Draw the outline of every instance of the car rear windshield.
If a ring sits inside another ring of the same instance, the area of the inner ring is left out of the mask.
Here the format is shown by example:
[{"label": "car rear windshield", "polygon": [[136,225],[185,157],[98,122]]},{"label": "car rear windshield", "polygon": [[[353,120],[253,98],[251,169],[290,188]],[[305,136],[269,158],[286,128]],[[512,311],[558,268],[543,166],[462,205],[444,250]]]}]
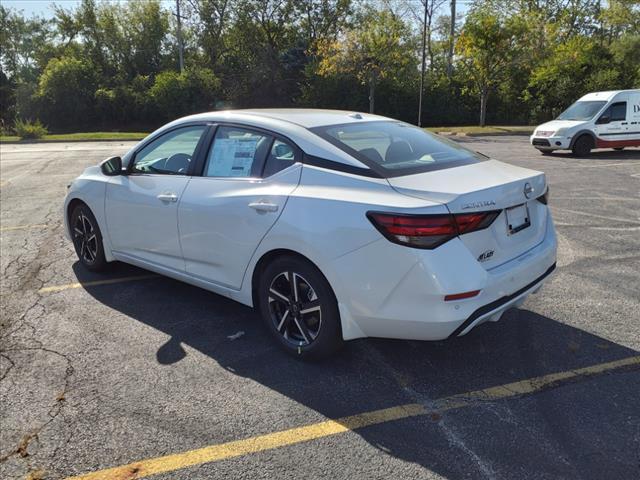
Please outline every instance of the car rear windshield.
[{"label": "car rear windshield", "polygon": [[411,125],[400,122],[388,121],[375,121],[373,122],[353,123],[312,128],[313,132],[362,162],[370,168],[384,177],[392,177],[448,168],[475,163],[486,160],[485,156],[471,151],[455,143]]},{"label": "car rear windshield", "polygon": [[594,117],[607,102],[605,101],[578,101],[573,104],[563,112],[560,115],[557,119],[560,120],[587,121]]}]

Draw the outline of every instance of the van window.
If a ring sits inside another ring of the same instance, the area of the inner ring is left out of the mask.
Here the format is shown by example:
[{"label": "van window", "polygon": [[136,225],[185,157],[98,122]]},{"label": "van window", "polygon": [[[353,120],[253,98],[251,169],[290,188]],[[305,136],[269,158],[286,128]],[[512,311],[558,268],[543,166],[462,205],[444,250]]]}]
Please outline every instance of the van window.
[{"label": "van window", "polygon": [[622,121],[626,120],[627,102],[618,102],[612,104],[603,114],[602,116],[609,116],[611,121]]},{"label": "van window", "polygon": [[607,101],[577,101],[559,115],[557,119],[560,120],[587,121],[592,119],[597,114],[600,109],[606,105]]}]

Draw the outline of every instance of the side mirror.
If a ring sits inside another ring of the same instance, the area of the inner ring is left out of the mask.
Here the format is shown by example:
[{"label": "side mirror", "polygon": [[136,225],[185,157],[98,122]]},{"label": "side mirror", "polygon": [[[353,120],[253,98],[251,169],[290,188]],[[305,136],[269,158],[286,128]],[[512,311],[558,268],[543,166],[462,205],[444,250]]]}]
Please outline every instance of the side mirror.
[{"label": "side mirror", "polygon": [[606,124],[610,123],[610,116],[608,115],[603,115],[598,119],[597,123],[600,124]]},{"label": "side mirror", "polygon": [[107,176],[115,176],[123,174],[122,167],[122,160],[120,156],[116,156],[105,159],[100,165],[100,168],[103,174]]}]

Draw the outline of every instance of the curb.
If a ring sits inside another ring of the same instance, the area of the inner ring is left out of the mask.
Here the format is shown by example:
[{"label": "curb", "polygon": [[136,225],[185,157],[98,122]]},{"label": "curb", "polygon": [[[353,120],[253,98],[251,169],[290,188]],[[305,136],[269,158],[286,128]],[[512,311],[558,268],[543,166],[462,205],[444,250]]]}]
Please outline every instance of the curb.
[{"label": "curb", "polygon": [[481,132],[475,133],[477,132],[466,133],[468,132],[446,132],[448,131],[434,132],[440,135],[444,136],[461,137],[475,137],[498,136],[529,136],[533,133],[533,129],[531,132],[487,132],[485,133]]},{"label": "curb", "polygon": [[4,145],[13,144],[37,144],[60,143],[77,143],[100,142],[137,142],[141,140],[146,137],[139,137],[141,138],[125,139],[77,139],[61,140],[57,139],[53,140],[20,140],[0,141],[0,144]]}]

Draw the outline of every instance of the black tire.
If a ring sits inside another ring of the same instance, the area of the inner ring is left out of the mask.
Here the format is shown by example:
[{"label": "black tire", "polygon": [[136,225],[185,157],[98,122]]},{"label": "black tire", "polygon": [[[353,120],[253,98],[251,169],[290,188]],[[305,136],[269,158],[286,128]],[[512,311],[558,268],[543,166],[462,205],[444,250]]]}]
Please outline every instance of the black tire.
[{"label": "black tire", "polygon": [[542,155],[547,156],[552,154],[553,152],[553,150],[549,149],[538,149]]},{"label": "black tire", "polygon": [[590,154],[592,148],[594,148],[594,143],[592,138],[588,135],[581,135],[574,143],[572,149],[572,153],[577,156],[586,156]]},{"label": "black tire", "polygon": [[89,208],[84,204],[80,204],[73,209],[69,219],[69,227],[75,250],[78,257],[82,265],[90,271],[98,272],[104,270],[107,264],[104,253],[103,240],[97,221]]},{"label": "black tire", "polygon": [[[267,327],[278,343],[286,352],[299,358],[318,359],[328,357],[343,345],[341,326],[337,302],[332,289],[325,277],[314,265],[304,259],[293,256],[283,256],[275,259],[263,270],[258,283],[258,297],[260,313]],[[295,283],[290,282],[292,277]]]},{"label": "black tire", "polygon": [[616,151],[623,151],[625,147],[614,147],[613,149]]}]

